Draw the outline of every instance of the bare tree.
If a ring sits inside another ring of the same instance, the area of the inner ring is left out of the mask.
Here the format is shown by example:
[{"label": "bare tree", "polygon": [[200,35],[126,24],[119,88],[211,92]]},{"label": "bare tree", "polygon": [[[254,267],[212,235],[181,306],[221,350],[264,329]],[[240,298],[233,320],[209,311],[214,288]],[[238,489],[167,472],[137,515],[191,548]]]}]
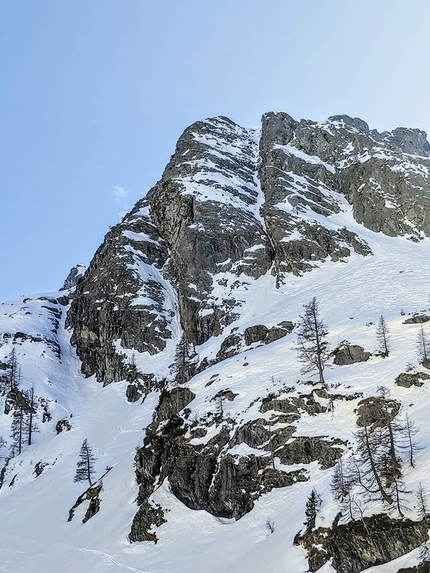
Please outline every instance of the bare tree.
[{"label": "bare tree", "polygon": [[218,421],[220,422],[223,420],[224,414],[224,403],[225,397],[222,391],[216,395],[215,400],[216,398],[216,416]]},{"label": "bare tree", "polygon": [[414,436],[418,433],[419,429],[415,424],[410,418],[408,414],[406,414],[406,418],[404,424],[404,432],[406,440],[406,447],[408,450],[409,463],[413,469],[415,467],[414,460],[414,455],[417,449],[422,449],[418,446],[418,442],[414,441]]},{"label": "bare tree", "polygon": [[271,534],[274,533],[275,529],[275,524],[273,520],[272,520],[268,517],[266,520],[266,527],[267,531]]},{"label": "bare tree", "polygon": [[430,357],[430,341],[428,336],[425,332],[423,326],[421,325],[417,338],[416,342],[417,350],[419,358],[422,363],[427,361]]},{"label": "bare tree", "polygon": [[299,359],[304,365],[302,371],[306,373],[317,369],[319,376],[319,380],[323,385],[325,382],[323,373],[329,354],[329,345],[326,339],[328,332],[327,328],[323,321],[319,315],[319,307],[315,297],[306,305],[304,305],[305,312],[303,316],[300,316],[299,325],[297,336],[297,347]]},{"label": "bare tree", "polygon": [[340,459],[338,463],[335,467],[330,486],[334,497],[341,507],[343,509],[347,510],[350,521],[354,520],[353,501],[352,490],[354,483],[353,475],[348,471],[348,467]]},{"label": "bare tree", "polygon": [[398,421],[398,415],[400,411],[400,404],[396,401],[388,398],[388,390],[382,386],[379,390],[383,397],[365,399],[359,406],[358,411],[360,430],[356,433],[357,441],[357,454],[353,474],[353,481],[359,485],[365,494],[372,499],[379,498],[389,505],[395,504],[401,518],[405,507],[404,497],[406,493],[403,482],[401,450],[409,447],[405,439],[405,425]]},{"label": "bare tree", "polygon": [[380,457],[379,447],[382,442],[382,436],[379,428],[371,431],[368,426],[363,426],[356,434],[358,442],[357,448],[358,450],[358,457],[356,465],[356,470],[355,479],[366,492],[371,495],[378,495],[390,506],[393,502],[393,498],[386,489],[383,483],[383,478],[380,472]]},{"label": "bare tree", "polygon": [[379,319],[378,324],[376,330],[376,337],[378,341],[380,353],[384,356],[388,356],[390,348],[389,341],[389,329],[385,320],[382,314]]},{"label": "bare tree", "polygon": [[85,439],[82,444],[77,465],[76,472],[74,478],[74,482],[84,481],[88,480],[91,488],[93,484],[92,479],[95,472],[94,467],[94,462],[96,459],[93,454],[91,448],[88,443],[87,439]]},{"label": "bare tree", "polygon": [[417,507],[418,517],[422,520],[426,520],[428,523],[430,520],[430,514],[426,499],[426,495],[422,483],[420,483],[416,495],[418,503],[418,509]]}]

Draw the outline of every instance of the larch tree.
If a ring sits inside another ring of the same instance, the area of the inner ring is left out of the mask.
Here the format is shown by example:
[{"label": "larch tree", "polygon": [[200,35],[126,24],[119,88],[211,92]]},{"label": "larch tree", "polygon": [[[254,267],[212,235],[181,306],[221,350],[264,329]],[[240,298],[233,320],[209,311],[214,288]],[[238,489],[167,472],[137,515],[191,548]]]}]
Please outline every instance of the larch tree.
[{"label": "larch tree", "polygon": [[92,478],[95,472],[94,467],[94,462],[96,459],[92,453],[92,449],[88,443],[87,439],[85,439],[82,444],[77,465],[76,472],[74,478],[74,482],[84,481],[88,480],[91,488],[93,485]]},{"label": "larch tree", "polygon": [[299,359],[304,365],[302,369],[303,372],[310,372],[317,369],[319,380],[323,385],[325,382],[323,373],[329,356],[329,345],[326,339],[328,332],[327,327],[320,317],[318,304],[315,296],[308,304],[304,306],[305,311],[304,315],[300,317],[299,321],[296,346],[298,351]]},{"label": "larch tree", "polygon": [[424,363],[430,359],[430,342],[429,338],[422,325],[421,326],[417,338],[416,343],[418,355],[421,362]]},{"label": "larch tree", "polygon": [[341,458],[335,467],[330,486],[332,494],[343,510],[346,510],[350,520],[354,521],[354,513],[352,489],[354,485],[353,477],[348,470],[348,466],[342,462]]},{"label": "larch tree", "polygon": [[376,330],[376,337],[378,341],[380,353],[384,356],[388,356],[390,350],[389,337],[390,339],[389,332],[389,328],[382,314],[379,319],[378,324]]},{"label": "larch tree", "polygon": [[406,447],[408,451],[409,464],[413,469],[415,466],[415,462],[414,460],[416,451],[422,448],[418,447],[418,442],[414,440],[415,435],[418,433],[419,429],[407,413],[403,428],[406,441]]}]

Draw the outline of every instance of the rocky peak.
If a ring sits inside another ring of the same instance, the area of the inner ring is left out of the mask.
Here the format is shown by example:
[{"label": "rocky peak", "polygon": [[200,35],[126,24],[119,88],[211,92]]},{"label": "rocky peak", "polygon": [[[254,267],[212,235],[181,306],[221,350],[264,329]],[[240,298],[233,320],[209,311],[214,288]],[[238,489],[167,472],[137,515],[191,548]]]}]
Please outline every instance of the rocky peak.
[{"label": "rocky peak", "polygon": [[[135,379],[150,372],[131,365],[133,352],[147,352],[152,356],[168,351],[173,364],[175,349],[183,336],[187,344],[196,347],[221,334],[232,335],[243,312],[243,302],[240,292],[248,283],[270,272],[280,286],[288,273],[300,274],[311,270],[324,261],[345,261],[353,252],[366,257],[372,251],[356,230],[345,226],[345,214],[351,211],[356,221],[372,230],[391,235],[406,235],[417,241],[424,234],[430,235],[430,202],[428,190],[429,146],[424,132],[399,128],[390,134],[379,134],[360,119],[342,115],[332,116],[325,122],[295,119],[283,112],[269,112],[262,117],[261,130],[243,128],[225,117],[215,117],[194,123],[184,131],[160,180],[121,223],[111,230],[80,283],[68,317],[85,374],[95,374],[105,382],[124,377]],[[200,354],[195,368],[203,368],[209,358]],[[170,377],[173,371],[165,370],[159,375]]]},{"label": "rocky peak", "polygon": [[72,268],[69,273],[60,290],[61,291],[70,289],[76,286],[78,282],[83,276],[87,268],[84,264],[78,264]]},{"label": "rocky peak", "polygon": [[404,153],[416,155],[427,158],[429,157],[430,145],[427,139],[427,132],[417,129],[411,129],[398,127],[392,133],[392,138],[393,145],[398,146]]}]

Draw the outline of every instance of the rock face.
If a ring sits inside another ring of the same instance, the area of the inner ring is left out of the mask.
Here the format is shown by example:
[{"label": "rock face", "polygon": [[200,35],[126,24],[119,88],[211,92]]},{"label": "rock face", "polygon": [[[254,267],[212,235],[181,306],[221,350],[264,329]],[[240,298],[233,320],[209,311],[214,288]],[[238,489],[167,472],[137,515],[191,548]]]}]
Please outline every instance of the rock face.
[{"label": "rock face", "polygon": [[389,562],[409,552],[418,547],[428,539],[427,526],[425,521],[415,522],[408,519],[399,520],[391,519],[384,514],[364,518],[360,521],[356,521],[330,528],[319,528],[298,537],[296,541],[304,546],[308,550],[309,571],[316,571],[331,559],[332,567],[339,573],[359,573],[367,568]]},{"label": "rock face", "polygon": [[[323,407],[318,408],[314,395],[294,396],[276,401],[270,397],[263,401],[260,411],[274,414],[272,421],[259,417],[236,427],[220,412],[200,420],[188,421],[186,417],[187,407],[195,397],[185,386],[162,392],[152,423],[148,426],[143,447],[138,450],[136,456],[136,475],[139,486],[139,509],[133,522],[130,538],[134,541],[148,540],[153,534],[150,530],[154,509],[148,501],[157,485],[168,479],[170,488],[176,497],[190,509],[203,509],[218,517],[239,519],[253,508],[256,500],[263,494],[275,488],[291,486],[295,483],[308,480],[307,465],[318,462],[323,470],[333,467],[344,451],[345,443],[341,439],[324,436],[295,436],[296,427],[290,423],[299,419],[302,413],[321,413],[327,410]],[[237,395],[228,390],[214,396],[222,395],[223,399],[233,401]],[[275,457],[284,465],[283,470],[275,469]],[[250,451],[243,451],[243,446],[249,446]],[[209,431],[214,437],[205,439]],[[286,419],[285,412],[292,415]],[[273,424],[280,424],[274,429]],[[297,469],[298,464],[304,467]]]},{"label": "rock face", "polygon": [[[139,507],[129,535],[131,541],[158,540],[151,527],[161,525],[165,518],[162,509],[153,505],[151,497],[158,485],[167,481],[172,493],[189,508],[209,511],[214,516],[238,519],[250,511],[261,494],[308,479],[308,467],[316,462],[323,471],[334,466],[349,445],[338,435],[296,435],[296,424],[303,414],[311,416],[327,415],[336,400],[357,400],[361,395],[332,395],[320,387],[307,394],[290,389],[258,399],[255,414],[239,422],[225,415],[223,403],[236,400],[237,393],[214,394],[205,405],[214,402],[215,413],[208,409],[203,419],[188,417],[195,395],[182,384],[212,365],[262,345],[272,344],[292,333],[295,324],[273,314],[271,324],[262,324],[247,308],[247,289],[259,280],[281,287],[288,272],[298,276],[328,262],[340,264],[349,258],[373,256],[370,248],[359,233],[357,224],[345,227],[346,213],[368,229],[391,236],[405,236],[416,242],[430,234],[430,148],[424,132],[400,128],[391,132],[378,133],[357,117],[334,116],[322,123],[305,120],[296,121],[286,113],[272,112],[263,115],[261,129],[246,129],[222,116],[197,122],[184,131],[160,180],[121,222],[110,230],[86,272],[72,272],[66,281],[64,304],[71,302],[67,320],[85,376],[95,375],[103,385],[119,379],[128,379],[127,399],[135,403],[154,389],[163,390],[153,419],[147,428],[145,442],[135,455]],[[309,567],[314,571],[332,557],[337,570],[355,573],[374,564],[386,562],[422,543],[424,535],[420,524],[381,518],[350,524],[302,537],[302,543],[310,550]],[[400,402],[371,397],[357,404],[358,426],[375,427],[399,413]],[[367,361],[371,355],[358,345],[344,343],[335,350],[333,361],[337,366]],[[421,384],[420,379],[404,374],[395,383],[404,385]],[[156,357],[162,355],[163,369],[152,369]],[[384,532],[368,541],[372,527]],[[177,387],[169,392],[165,389],[173,381]],[[410,322],[423,322],[427,315]]]},{"label": "rock face", "polygon": [[[285,113],[271,112],[263,115],[261,130],[243,128],[223,116],[191,124],[179,139],[175,151],[160,180],[123,220],[109,232],[85,274],[73,270],[63,288],[77,287],[67,319],[73,330],[73,338],[86,375],[94,374],[104,383],[119,379],[144,380],[149,373],[136,366],[131,357],[133,351],[153,355],[163,352],[173,357],[180,336],[175,325],[179,322],[187,343],[198,346],[226,331],[235,337],[233,324],[241,315],[244,302],[240,293],[247,283],[271,271],[279,285],[288,271],[299,275],[326,260],[341,261],[355,252],[364,257],[372,253],[364,240],[343,225],[342,212],[352,208],[355,219],[369,228],[390,235],[407,235],[417,241],[423,233],[430,236],[430,207],[428,190],[429,146],[424,132],[399,128],[391,133],[371,131],[364,121],[346,116],[333,116],[323,123],[306,120],[296,121]],[[247,330],[244,334],[248,344],[263,333]],[[283,333],[271,331],[265,338],[270,343]],[[233,355],[235,351],[223,348],[218,359]]]},{"label": "rock face", "polygon": [[[169,392],[163,392],[152,423],[148,427],[144,445],[136,454],[136,474],[139,485],[139,510],[134,519],[130,536],[133,541],[146,539],[153,509],[147,502],[156,485],[168,478],[170,487],[175,496],[191,509],[203,509],[219,517],[239,519],[253,508],[255,500],[263,493],[277,487],[284,487],[307,479],[306,470],[281,471],[273,469],[268,442],[278,451],[289,439],[296,428],[279,431],[272,434],[261,420],[238,429],[233,436],[225,425],[220,426],[218,433],[206,442],[194,443],[196,436],[204,437],[208,428],[203,426],[192,430],[179,413],[195,396],[186,388],[178,388]],[[247,443],[262,447],[262,455],[234,455],[227,450],[240,443]],[[304,455],[295,457],[295,461],[307,463],[311,462]],[[217,417],[209,425],[223,421]],[[318,459],[318,454],[311,455],[312,459]],[[291,465],[294,461],[284,461]]]},{"label": "rock face", "polygon": [[176,296],[170,284],[162,277],[161,270],[168,257],[167,247],[149,217],[149,206],[142,202],[123,221],[109,232],[82,280],[78,283],[68,317],[69,324],[73,329],[72,340],[82,361],[83,373],[88,376],[96,374],[99,381],[108,382],[135,376],[133,369],[122,353],[120,348],[127,348],[153,355],[165,349],[167,340],[172,337],[172,321],[176,314]]}]

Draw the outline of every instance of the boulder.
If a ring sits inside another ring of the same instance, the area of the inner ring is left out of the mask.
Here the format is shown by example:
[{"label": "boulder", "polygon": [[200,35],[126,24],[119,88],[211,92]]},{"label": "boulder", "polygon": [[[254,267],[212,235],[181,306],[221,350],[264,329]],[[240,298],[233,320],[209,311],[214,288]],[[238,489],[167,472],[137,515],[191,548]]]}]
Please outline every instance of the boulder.
[{"label": "boulder", "polygon": [[396,385],[408,388],[414,386],[420,387],[424,384],[422,380],[430,379],[430,375],[421,372],[413,373],[402,373],[397,376],[395,380]]},{"label": "boulder", "polygon": [[347,343],[342,343],[332,353],[334,357],[333,363],[337,365],[348,365],[360,362],[366,361],[370,358],[371,354],[370,352],[364,351],[364,348],[360,346]]}]

